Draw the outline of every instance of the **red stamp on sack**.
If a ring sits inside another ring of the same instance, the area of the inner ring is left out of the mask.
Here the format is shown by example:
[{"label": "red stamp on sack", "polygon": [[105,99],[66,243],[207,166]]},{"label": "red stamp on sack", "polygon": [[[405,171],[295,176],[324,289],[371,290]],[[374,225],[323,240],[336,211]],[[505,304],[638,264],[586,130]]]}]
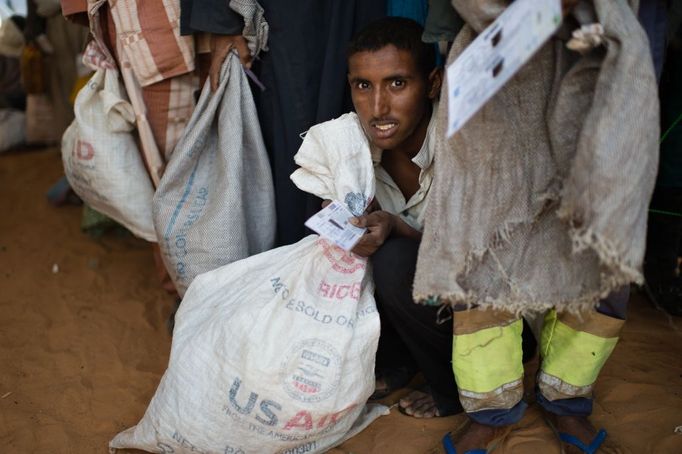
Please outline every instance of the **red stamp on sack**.
[{"label": "red stamp on sack", "polygon": [[343,300],[349,298],[356,301],[359,301],[362,288],[362,283],[358,282],[351,284],[330,284],[324,281],[323,280],[318,288],[318,293],[326,299]]},{"label": "red stamp on sack", "polygon": [[284,389],[289,396],[301,402],[321,402],[334,395],[339,386],[341,375],[342,356],[333,345],[322,340],[313,338],[300,341],[291,347],[282,366],[281,375]]},{"label": "red stamp on sack", "polygon": [[352,274],[359,270],[365,270],[367,258],[359,257],[336,246],[331,244],[327,241],[320,238],[317,243],[323,248],[323,255],[332,263],[332,267],[335,271],[346,274]]}]

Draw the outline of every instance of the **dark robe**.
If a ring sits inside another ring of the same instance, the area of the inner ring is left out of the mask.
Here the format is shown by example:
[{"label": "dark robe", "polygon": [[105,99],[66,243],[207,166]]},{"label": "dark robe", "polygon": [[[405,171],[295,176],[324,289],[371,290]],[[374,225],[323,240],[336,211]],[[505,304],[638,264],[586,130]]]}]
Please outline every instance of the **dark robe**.
[{"label": "dark robe", "polygon": [[[289,178],[296,167],[293,158],[302,142],[300,135],[315,124],[335,118],[352,109],[347,77],[346,46],[353,34],[368,23],[385,15],[387,0],[259,0],[270,28],[269,51],[262,53],[252,68],[266,88],[265,92],[252,85],[265,142],[271,162],[275,188],[277,216],[277,244],[281,245],[293,243],[306,236],[305,219],[320,209],[320,201],[296,188]],[[243,25],[241,18],[229,9],[227,0],[183,0],[181,4],[183,33],[199,31],[227,34],[239,34]]]}]

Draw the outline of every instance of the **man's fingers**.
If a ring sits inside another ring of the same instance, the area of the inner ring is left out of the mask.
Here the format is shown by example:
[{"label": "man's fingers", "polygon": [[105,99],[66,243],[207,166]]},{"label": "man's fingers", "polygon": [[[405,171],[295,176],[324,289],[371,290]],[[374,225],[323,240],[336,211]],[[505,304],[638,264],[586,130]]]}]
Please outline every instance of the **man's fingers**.
[{"label": "man's fingers", "polygon": [[355,246],[352,250],[352,252],[358,255],[363,257],[367,257],[373,254],[377,247],[372,243],[374,243],[371,239],[363,237]]},{"label": "man's fingers", "polygon": [[217,89],[219,81],[219,68],[218,70],[214,69],[214,65],[212,64],[210,69],[209,72],[209,76],[211,88],[212,92],[215,92]]},{"label": "man's fingers", "polygon": [[235,47],[239,55],[241,63],[245,68],[250,69],[252,62],[252,57],[249,50],[247,42],[243,37],[239,37],[242,39],[237,39],[235,43]]},{"label": "man's fingers", "polygon": [[374,254],[378,248],[382,244],[375,235],[369,232],[364,235],[361,238],[352,250],[352,252],[360,256],[364,257],[368,257]]},{"label": "man's fingers", "polygon": [[238,53],[241,64],[248,69],[252,66],[252,57],[246,39],[240,35],[221,35],[213,34],[211,37],[210,49],[211,47],[211,65],[209,71],[209,78],[212,91],[216,91],[218,87],[220,79],[220,72],[223,64],[229,52],[235,49]]},{"label": "man's fingers", "polygon": [[359,248],[356,246],[351,252],[361,257],[368,257],[371,255],[370,251],[369,251],[364,248]]},{"label": "man's fingers", "polygon": [[353,246],[352,252],[360,256],[365,257],[369,255],[368,253],[366,241],[363,236],[363,238],[362,238],[358,241],[354,247]]},{"label": "man's fingers", "polygon": [[380,211],[382,210],[381,206],[375,196],[370,202],[368,206],[365,211],[365,214],[370,214],[376,211]]},{"label": "man's fingers", "polygon": [[220,81],[220,74],[222,66],[229,52],[233,47],[232,43],[227,43],[225,46],[215,47],[212,52],[211,59],[211,65],[209,71],[209,76],[212,90],[214,93],[217,89]]},{"label": "man's fingers", "polygon": [[353,225],[360,228],[365,228],[367,225],[367,220],[366,216],[362,216],[358,217],[353,217],[349,218],[349,222]]}]

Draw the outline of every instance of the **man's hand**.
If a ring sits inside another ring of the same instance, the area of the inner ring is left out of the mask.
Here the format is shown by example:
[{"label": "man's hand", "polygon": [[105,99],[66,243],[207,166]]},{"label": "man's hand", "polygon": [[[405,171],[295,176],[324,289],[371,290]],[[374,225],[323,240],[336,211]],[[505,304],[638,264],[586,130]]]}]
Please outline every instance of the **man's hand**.
[{"label": "man's hand", "polygon": [[384,211],[374,211],[372,213],[350,219],[350,223],[361,228],[367,228],[367,231],[352,250],[356,254],[365,257],[371,256],[380,248],[393,230],[396,224],[396,216]]},{"label": "man's hand", "polygon": [[212,91],[216,90],[218,86],[220,78],[220,71],[223,63],[232,49],[236,50],[239,56],[241,63],[245,68],[250,69],[252,62],[252,57],[245,38],[241,35],[225,35],[211,34],[210,44],[211,56],[211,63],[209,71],[209,75]]}]

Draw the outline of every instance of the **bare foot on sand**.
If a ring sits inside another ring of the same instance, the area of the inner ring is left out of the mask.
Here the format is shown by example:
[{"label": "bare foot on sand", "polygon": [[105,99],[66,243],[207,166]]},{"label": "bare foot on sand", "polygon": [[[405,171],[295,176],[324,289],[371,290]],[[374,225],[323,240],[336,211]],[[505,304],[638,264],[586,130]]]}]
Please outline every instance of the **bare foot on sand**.
[{"label": "bare foot on sand", "polygon": [[423,391],[415,390],[400,400],[399,405],[401,409],[401,412],[416,418],[431,418],[441,416],[433,396],[429,393]]},{"label": "bare foot on sand", "polygon": [[452,442],[457,453],[465,453],[471,450],[483,449],[487,449],[495,439],[502,436],[508,429],[507,427],[495,427],[484,425],[471,421],[469,421],[465,428],[458,432],[453,434]]},{"label": "bare foot on sand", "polygon": [[[555,416],[554,418],[556,427],[559,432],[572,435],[580,440],[584,445],[589,446],[597,434],[597,430],[586,417],[566,416]],[[563,451],[567,454],[581,454],[583,451],[574,446],[567,443],[562,443],[563,447]]]}]

